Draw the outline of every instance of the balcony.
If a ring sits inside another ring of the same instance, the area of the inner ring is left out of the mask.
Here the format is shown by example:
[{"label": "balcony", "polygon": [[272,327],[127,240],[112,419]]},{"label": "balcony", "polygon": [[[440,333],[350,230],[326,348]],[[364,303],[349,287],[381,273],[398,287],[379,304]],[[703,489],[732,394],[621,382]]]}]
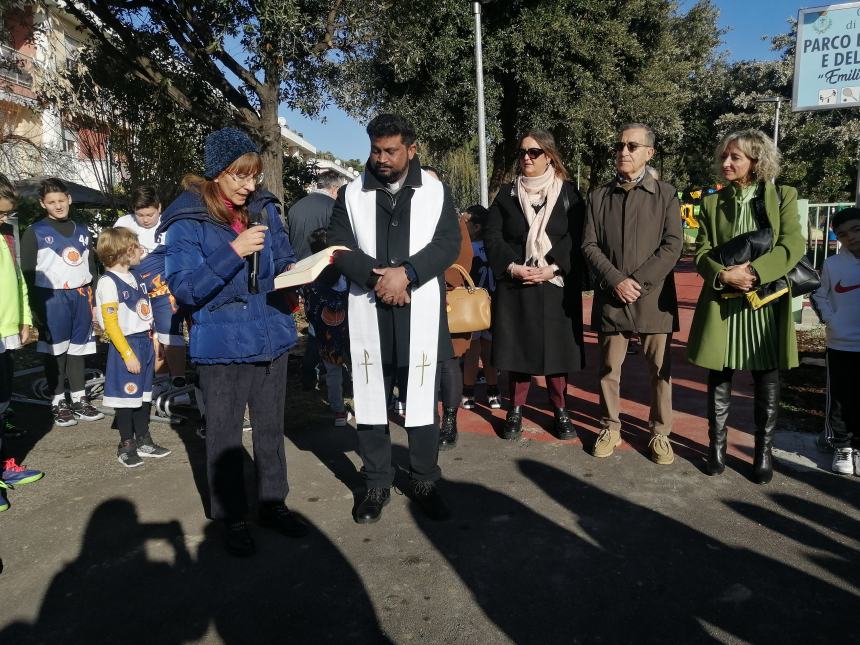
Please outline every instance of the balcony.
[{"label": "balcony", "polygon": [[0,79],[11,82],[13,84],[32,90],[33,88],[33,77],[31,73],[34,63],[32,58],[4,44],[0,44]]}]

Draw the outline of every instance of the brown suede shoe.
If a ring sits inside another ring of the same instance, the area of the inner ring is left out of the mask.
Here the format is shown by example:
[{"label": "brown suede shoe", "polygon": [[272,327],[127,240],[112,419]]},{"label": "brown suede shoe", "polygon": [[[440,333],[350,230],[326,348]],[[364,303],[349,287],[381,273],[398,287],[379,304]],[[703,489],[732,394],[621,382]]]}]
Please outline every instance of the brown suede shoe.
[{"label": "brown suede shoe", "polygon": [[592,450],[592,455],[599,458],[603,458],[611,456],[615,448],[619,446],[622,442],[619,430],[613,430],[606,428],[600,434]]}]

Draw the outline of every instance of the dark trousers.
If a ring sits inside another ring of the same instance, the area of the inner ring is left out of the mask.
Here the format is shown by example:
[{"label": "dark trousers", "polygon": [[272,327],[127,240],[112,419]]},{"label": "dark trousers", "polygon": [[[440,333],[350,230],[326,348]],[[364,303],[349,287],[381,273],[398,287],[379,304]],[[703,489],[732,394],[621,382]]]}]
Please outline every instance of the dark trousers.
[{"label": "dark trousers", "polygon": [[[388,488],[393,484],[394,473],[389,425],[377,425],[357,424],[358,451],[363,463],[362,473],[368,488],[379,487]],[[410,476],[414,481],[436,481],[442,476],[438,464],[439,421],[438,412],[434,410],[434,424],[406,428],[409,448]],[[383,373],[386,396],[389,400],[395,379],[396,367],[383,365]],[[441,367],[437,364],[435,386],[438,392]]]},{"label": "dark trousers", "polygon": [[215,365],[198,365],[197,370],[205,404],[207,424],[206,444],[208,484],[211,504],[210,515],[213,519],[233,521],[243,518],[249,509],[243,475],[243,463],[245,452],[242,443],[244,410],[247,403],[253,428],[253,447],[259,503],[283,503],[288,491],[284,436],[284,415],[287,375],[288,355],[284,354],[270,364],[258,363]]},{"label": "dark trousers", "polygon": [[318,341],[315,336],[309,335],[308,336],[302,361],[302,373],[301,377],[303,386],[308,387],[316,386],[317,381],[317,376],[316,369],[320,362]]},{"label": "dark trousers", "polygon": [[860,361],[860,352],[841,351],[829,348],[826,351],[827,379],[826,402],[826,419],[825,423],[826,433],[834,448],[850,448],[852,439],[860,430],[860,401],[858,401],[858,390],[856,382],[858,361]]},{"label": "dark trousers", "polygon": [[127,441],[135,438],[140,442],[148,438],[149,434],[150,413],[151,405],[149,402],[143,402],[139,408],[119,408],[115,410],[114,425],[119,432],[121,441]]},{"label": "dark trousers", "polygon": [[455,408],[460,406],[463,388],[463,376],[461,371],[459,358],[453,357],[440,363],[441,370],[439,397],[444,408]]},{"label": "dark trousers", "polygon": [[6,351],[0,354],[0,457],[4,457],[3,449],[3,445],[5,426],[5,421],[4,416],[11,400],[14,372],[14,368],[11,351]]}]

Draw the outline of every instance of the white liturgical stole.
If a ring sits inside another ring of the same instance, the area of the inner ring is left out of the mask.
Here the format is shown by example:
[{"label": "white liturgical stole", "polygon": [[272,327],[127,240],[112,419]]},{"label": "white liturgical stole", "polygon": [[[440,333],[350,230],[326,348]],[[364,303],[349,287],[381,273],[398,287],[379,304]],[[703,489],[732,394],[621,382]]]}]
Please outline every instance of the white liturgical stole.
[{"label": "white liturgical stole", "polygon": [[[348,315],[356,420],[358,424],[384,425],[388,422],[387,404],[383,376],[381,344],[377,317],[375,292],[352,282],[349,297]],[[435,379],[436,372],[441,294],[438,280],[434,277],[411,291],[409,366],[405,423],[407,427],[423,426],[434,423],[436,404]],[[414,255],[431,242],[442,212],[444,197],[442,182],[421,171],[422,185],[415,188],[411,201],[409,225],[409,255]],[[376,190],[363,190],[365,174],[360,179],[350,183],[345,190],[345,202],[350,221],[359,249],[371,257],[376,258],[377,219],[376,214]]]}]

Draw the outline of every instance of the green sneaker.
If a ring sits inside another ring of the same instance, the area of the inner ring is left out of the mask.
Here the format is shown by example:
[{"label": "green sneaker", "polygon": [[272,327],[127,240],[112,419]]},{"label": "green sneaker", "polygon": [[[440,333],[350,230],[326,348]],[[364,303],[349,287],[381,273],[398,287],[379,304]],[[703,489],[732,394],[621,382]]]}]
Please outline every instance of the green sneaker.
[{"label": "green sneaker", "polygon": [[668,465],[674,463],[674,455],[668,435],[656,433],[654,433],[649,443],[651,451],[651,460],[660,465]]},{"label": "green sneaker", "polygon": [[612,430],[607,428],[602,431],[597,440],[592,451],[592,455],[599,458],[603,458],[611,456],[615,448],[621,444],[620,430]]}]

